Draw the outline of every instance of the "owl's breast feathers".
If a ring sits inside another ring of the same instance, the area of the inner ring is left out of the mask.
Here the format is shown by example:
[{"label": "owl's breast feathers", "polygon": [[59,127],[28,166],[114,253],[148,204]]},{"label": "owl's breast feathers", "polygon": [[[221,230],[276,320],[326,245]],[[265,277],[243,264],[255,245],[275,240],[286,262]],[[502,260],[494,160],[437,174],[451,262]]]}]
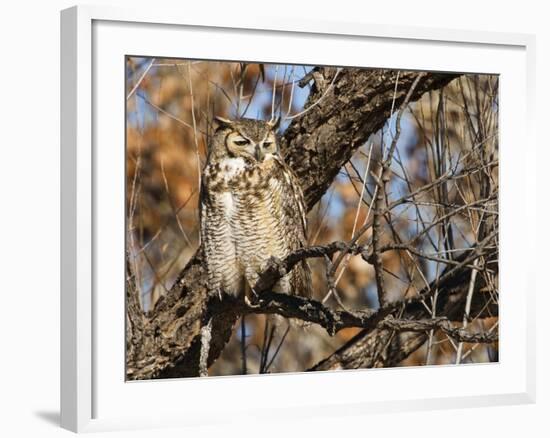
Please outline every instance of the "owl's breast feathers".
[{"label": "owl's breast feathers", "polygon": [[[255,284],[267,261],[272,256],[281,258],[306,245],[306,222],[304,197],[296,177],[280,157],[270,154],[260,163],[238,158],[225,158],[216,163],[211,163],[205,168],[201,198],[201,235],[207,258],[209,276],[217,288],[243,288],[240,279],[245,279],[251,287]],[[296,266],[291,273],[281,279],[275,289],[281,292],[310,296],[311,278],[308,263],[304,261]],[[225,292],[234,295],[243,294],[240,289]]]}]

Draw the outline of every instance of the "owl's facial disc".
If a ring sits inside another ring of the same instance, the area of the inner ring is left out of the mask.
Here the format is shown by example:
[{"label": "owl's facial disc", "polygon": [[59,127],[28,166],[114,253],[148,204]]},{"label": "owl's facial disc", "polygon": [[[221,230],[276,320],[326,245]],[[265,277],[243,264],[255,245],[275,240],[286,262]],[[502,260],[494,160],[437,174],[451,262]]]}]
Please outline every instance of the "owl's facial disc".
[{"label": "owl's facial disc", "polygon": [[226,146],[231,155],[236,157],[240,157],[244,156],[259,162],[263,161],[268,154],[273,154],[277,153],[277,146],[275,136],[273,132],[267,132],[260,141],[255,141],[252,139],[237,131],[235,131],[228,134],[226,138]]}]

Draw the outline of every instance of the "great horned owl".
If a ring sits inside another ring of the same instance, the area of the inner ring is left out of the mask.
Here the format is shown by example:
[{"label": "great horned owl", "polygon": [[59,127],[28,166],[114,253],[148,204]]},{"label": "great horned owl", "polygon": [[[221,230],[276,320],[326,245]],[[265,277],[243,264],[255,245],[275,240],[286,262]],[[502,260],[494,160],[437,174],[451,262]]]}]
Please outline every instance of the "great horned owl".
[{"label": "great horned owl", "polygon": [[[269,258],[273,256],[283,259],[290,253],[306,245],[306,209],[302,191],[294,174],[279,154],[276,135],[277,123],[248,119],[229,120],[216,118],[219,125],[211,140],[207,163],[203,175],[200,198],[201,236],[207,267],[209,293],[226,294],[236,297],[244,297],[247,290],[255,285]],[[273,289],[277,292],[305,296],[311,296],[311,271],[305,260],[295,266],[291,272],[281,279]]]}]

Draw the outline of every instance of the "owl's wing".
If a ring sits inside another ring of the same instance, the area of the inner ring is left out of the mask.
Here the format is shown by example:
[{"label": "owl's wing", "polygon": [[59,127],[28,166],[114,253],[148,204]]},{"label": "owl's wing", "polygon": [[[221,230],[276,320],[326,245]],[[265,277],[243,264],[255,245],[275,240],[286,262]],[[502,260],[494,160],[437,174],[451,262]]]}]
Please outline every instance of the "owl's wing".
[{"label": "owl's wing", "polygon": [[281,190],[287,196],[283,196],[282,199],[284,212],[292,219],[294,227],[300,231],[297,234],[301,243],[300,247],[307,246],[307,222],[305,198],[299,182],[291,168],[285,163],[281,157],[275,155],[274,160],[276,164],[276,172],[280,172],[281,176],[279,178],[282,185]]},{"label": "owl's wing", "polygon": [[[305,198],[298,180],[294,173],[280,157],[276,156],[274,160],[275,164],[274,172],[279,174],[275,176],[280,185],[281,196],[280,197],[284,221],[279,225],[283,228],[284,238],[288,243],[288,250],[291,252],[307,246],[307,226]],[[301,294],[302,296],[311,297],[312,293],[312,288],[311,271],[308,262],[304,259],[294,267],[289,276],[292,292]]]}]

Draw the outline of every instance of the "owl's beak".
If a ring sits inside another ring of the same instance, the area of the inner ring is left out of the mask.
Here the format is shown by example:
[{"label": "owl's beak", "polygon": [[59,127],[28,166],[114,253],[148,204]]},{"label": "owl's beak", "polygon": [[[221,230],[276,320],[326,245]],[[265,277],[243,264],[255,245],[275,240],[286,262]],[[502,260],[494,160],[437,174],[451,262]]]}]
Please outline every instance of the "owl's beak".
[{"label": "owl's beak", "polygon": [[257,161],[260,161],[262,158],[262,153],[260,145],[256,145],[255,148],[255,157]]}]

